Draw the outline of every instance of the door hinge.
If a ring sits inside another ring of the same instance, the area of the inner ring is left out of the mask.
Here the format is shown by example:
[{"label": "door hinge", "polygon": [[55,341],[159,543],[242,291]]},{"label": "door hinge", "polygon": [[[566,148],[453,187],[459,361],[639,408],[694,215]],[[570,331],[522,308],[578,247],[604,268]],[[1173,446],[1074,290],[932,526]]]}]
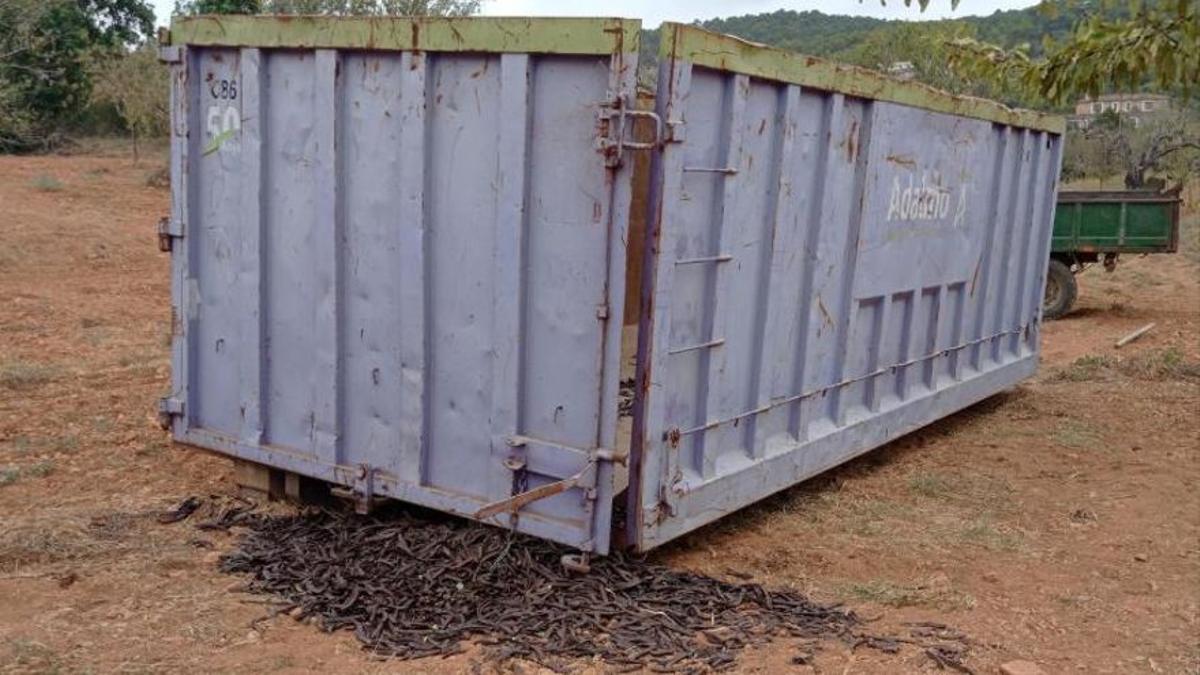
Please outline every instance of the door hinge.
[{"label": "door hinge", "polygon": [[[610,169],[622,166],[625,150],[654,150],[661,146],[663,135],[663,124],[658,114],[648,110],[639,110],[630,106],[627,94],[621,93],[600,104],[598,112],[598,134],[597,148],[605,158],[605,163]],[[632,140],[627,137],[633,133],[633,124],[630,120],[638,117],[653,121],[654,127],[653,139],[649,141]]]},{"label": "door hinge", "polygon": [[164,397],[160,399],[158,407],[158,419],[161,427],[165,430],[170,430],[173,424],[174,419],[178,417],[182,417],[184,412],[184,403],[181,399],[173,397]]},{"label": "door hinge", "polygon": [[159,250],[163,252],[171,252],[174,247],[174,240],[184,237],[184,228],[183,224],[166,217],[163,217],[158,223],[157,229]]}]

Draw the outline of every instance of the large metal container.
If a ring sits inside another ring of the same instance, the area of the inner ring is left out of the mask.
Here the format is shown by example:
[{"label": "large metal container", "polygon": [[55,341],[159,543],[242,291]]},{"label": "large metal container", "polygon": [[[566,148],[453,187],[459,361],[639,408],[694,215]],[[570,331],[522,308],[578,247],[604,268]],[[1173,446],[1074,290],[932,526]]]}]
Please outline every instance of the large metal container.
[{"label": "large metal container", "polygon": [[1008,387],[1036,370],[1042,290],[1061,150],[1062,120],[970,99],[675,24],[663,28],[658,105],[669,135],[653,173],[656,213],[650,232],[639,341],[638,399],[628,526],[639,549],[648,549]]},{"label": "large metal container", "polygon": [[[162,242],[172,251],[174,328],[172,391],[161,406],[177,440],[349,488],[362,505],[390,496],[603,553],[623,524],[622,543],[645,550],[1013,384],[1036,368],[1040,303],[1060,148],[1061,121],[756,46],[684,26],[664,25],[656,115],[634,110],[638,21],[577,19],[371,19],[200,17],[176,21],[163,54],[173,65],[172,215],[162,226]],[[635,279],[641,291],[632,443],[620,437],[616,420],[634,152],[650,153],[648,233]],[[635,141],[633,121],[648,118],[657,132]],[[626,519],[613,523],[613,502],[624,502]]]},{"label": "large metal container", "polygon": [[[173,212],[164,234],[172,249],[176,315],[173,392],[164,404],[177,440],[353,488],[363,502],[388,496],[460,514],[472,514],[485,504],[583,472],[577,486],[520,508],[519,530],[587,549],[607,551],[612,499],[612,463],[596,459],[596,448],[614,448],[630,172],[605,142],[616,132],[617,92],[634,92],[638,21],[555,19],[371,19],[200,17],[175,21],[165,55],[173,64]],[[506,512],[491,519],[509,525]]]}]

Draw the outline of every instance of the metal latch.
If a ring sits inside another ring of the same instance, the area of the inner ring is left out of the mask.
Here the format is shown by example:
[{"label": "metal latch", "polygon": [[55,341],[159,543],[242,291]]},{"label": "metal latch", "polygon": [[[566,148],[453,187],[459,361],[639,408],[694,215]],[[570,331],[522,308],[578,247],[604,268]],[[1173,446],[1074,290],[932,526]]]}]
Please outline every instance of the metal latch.
[{"label": "metal latch", "polygon": [[486,505],[475,512],[474,518],[483,520],[504,512],[514,514],[527,504],[558,494],[579,486],[595,486],[595,479],[596,459],[592,458],[578,473],[555,482],[545,484],[521,493]]},{"label": "metal latch", "polygon": [[[625,150],[652,150],[661,146],[663,137],[663,126],[661,118],[657,113],[647,110],[639,110],[629,105],[627,93],[615,96],[612,100],[601,104],[598,113],[600,133],[597,143],[598,149],[605,157],[606,166],[613,168],[622,166],[623,158]],[[632,124],[629,120],[636,117],[652,120],[654,124],[654,135],[652,141],[639,141],[627,139],[627,134],[632,132]]]},{"label": "metal latch", "polygon": [[184,411],[184,402],[178,398],[172,397],[165,397],[159,400],[158,413],[158,418],[160,426],[165,430],[170,430],[173,422],[174,418],[182,416]]},{"label": "metal latch", "polygon": [[163,252],[171,252],[173,249],[173,239],[182,238],[184,234],[183,224],[166,217],[163,217],[158,223],[157,229],[158,237],[159,250]]},{"label": "metal latch", "polygon": [[356,513],[363,515],[369,514],[376,504],[375,483],[377,470],[368,464],[360,464],[356,468],[351,478],[351,483],[350,487],[334,486],[330,491],[333,496],[353,502]]}]

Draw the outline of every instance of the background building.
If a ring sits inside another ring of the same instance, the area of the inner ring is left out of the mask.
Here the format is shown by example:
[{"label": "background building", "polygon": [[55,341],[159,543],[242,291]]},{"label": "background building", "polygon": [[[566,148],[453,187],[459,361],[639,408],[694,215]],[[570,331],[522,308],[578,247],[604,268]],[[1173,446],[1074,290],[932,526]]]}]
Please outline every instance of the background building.
[{"label": "background building", "polygon": [[1086,97],[1075,104],[1074,114],[1068,118],[1068,123],[1076,128],[1087,129],[1096,116],[1109,111],[1113,111],[1131,120],[1135,126],[1140,124],[1143,119],[1170,109],[1171,103],[1170,97],[1162,94],[1137,93],[1133,94],[1107,94],[1094,98]]}]

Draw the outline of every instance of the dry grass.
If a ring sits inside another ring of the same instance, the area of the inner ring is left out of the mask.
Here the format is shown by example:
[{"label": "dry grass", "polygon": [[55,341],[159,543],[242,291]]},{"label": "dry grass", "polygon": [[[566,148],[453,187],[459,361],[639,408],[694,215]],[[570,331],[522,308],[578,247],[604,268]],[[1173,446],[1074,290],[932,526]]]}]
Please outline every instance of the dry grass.
[{"label": "dry grass", "polygon": [[39,565],[88,558],[105,552],[106,544],[93,536],[86,524],[72,519],[56,519],[41,517],[23,519],[19,522],[0,531],[0,570],[10,570],[29,565]]},{"label": "dry grass", "polygon": [[909,490],[918,495],[931,498],[945,498],[952,492],[952,488],[947,477],[942,474],[922,471],[914,474],[909,478],[908,483]]},{"label": "dry grass", "polygon": [[1181,350],[1169,347],[1143,351],[1122,358],[1106,355],[1087,355],[1079,358],[1050,377],[1050,381],[1073,382],[1103,381],[1114,379],[1121,376],[1140,380],[1173,381],[1200,379],[1200,361],[1189,360]]},{"label": "dry grass", "polygon": [[1091,428],[1076,420],[1068,419],[1061,422],[1051,434],[1051,439],[1055,444],[1072,449],[1085,449],[1099,447],[1101,440],[1100,436]]},{"label": "dry grass", "polygon": [[1056,372],[1050,379],[1054,381],[1075,382],[1083,382],[1096,380],[1108,373],[1115,362],[1115,358],[1105,355],[1088,355],[1078,358],[1070,364]]},{"label": "dry grass", "polygon": [[1180,350],[1174,348],[1150,350],[1138,353],[1128,358],[1117,361],[1116,368],[1121,374],[1138,379],[1151,380],[1181,380],[1200,379],[1200,361],[1189,361]]},{"label": "dry grass", "polygon": [[56,177],[46,174],[40,174],[31,181],[31,185],[35,190],[43,192],[58,192],[63,190],[64,184]]},{"label": "dry grass", "polygon": [[975,606],[975,599],[969,594],[952,588],[944,577],[935,577],[924,582],[912,585],[901,584],[879,579],[875,579],[860,583],[853,583],[843,587],[841,595],[860,602],[867,602],[895,608],[910,607],[928,607],[945,610],[960,609],[969,609]]},{"label": "dry grass", "polygon": [[51,675],[68,671],[59,653],[52,648],[40,642],[25,639],[13,638],[8,638],[1,643],[8,656],[4,660],[4,672],[29,673],[37,673]]},{"label": "dry grass", "polygon": [[959,539],[966,544],[982,548],[989,551],[1016,551],[1020,549],[1023,541],[1020,534],[1005,524],[996,522],[991,514],[985,512],[979,516],[964,523],[958,533]]},{"label": "dry grass", "polygon": [[12,519],[11,525],[0,530],[0,575],[32,566],[47,575],[60,563],[76,564],[81,561],[110,560],[122,559],[127,563],[152,561],[162,554],[163,545],[149,528],[157,511],[109,511],[96,515],[84,515],[70,509],[44,509]]},{"label": "dry grass", "polygon": [[30,465],[22,467],[18,466],[7,466],[0,470],[0,486],[9,485],[15,483],[23,477],[42,478],[50,475],[54,470],[54,465],[52,461],[48,460],[42,460]]},{"label": "dry grass", "polygon": [[58,369],[44,364],[21,361],[0,363],[0,388],[21,391],[35,389],[53,380],[58,374]]},{"label": "dry grass", "polygon": [[[97,136],[73,138],[70,143],[58,151],[58,155],[116,158],[127,159],[132,166],[134,159],[133,145],[127,137],[113,137]],[[139,163],[149,162],[159,157],[165,157],[169,150],[169,137],[145,138],[138,140],[138,153]]]}]

